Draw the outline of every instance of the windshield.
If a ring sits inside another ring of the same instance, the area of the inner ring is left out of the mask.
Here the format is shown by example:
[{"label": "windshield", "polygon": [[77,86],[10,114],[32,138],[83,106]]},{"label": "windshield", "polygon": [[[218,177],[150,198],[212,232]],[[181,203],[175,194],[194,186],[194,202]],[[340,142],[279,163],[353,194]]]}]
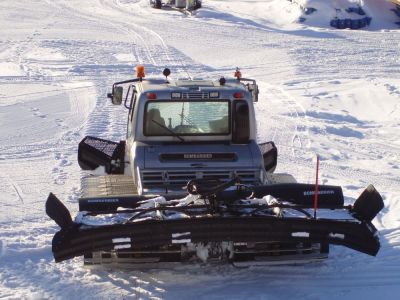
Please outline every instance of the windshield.
[{"label": "windshield", "polygon": [[226,135],[230,134],[230,114],[229,101],[153,101],[148,102],[146,105],[144,123],[144,134],[148,136],[205,135]]}]

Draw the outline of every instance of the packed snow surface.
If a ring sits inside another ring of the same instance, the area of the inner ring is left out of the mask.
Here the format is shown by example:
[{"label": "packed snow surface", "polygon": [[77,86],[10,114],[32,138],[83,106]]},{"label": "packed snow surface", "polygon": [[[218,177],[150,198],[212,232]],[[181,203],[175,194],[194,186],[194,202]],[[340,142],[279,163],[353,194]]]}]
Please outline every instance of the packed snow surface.
[{"label": "packed snow surface", "polygon": [[[186,299],[194,297],[203,299],[398,299],[400,291],[400,31],[394,23],[399,20],[391,10],[395,5],[383,0],[343,1],[302,1],[319,9],[303,23],[296,22],[303,13],[297,4],[282,0],[204,0],[202,9],[192,17],[175,11],[150,9],[147,0],[22,0],[0,2],[0,299]],[[278,172],[291,172],[300,182],[313,183],[316,153],[321,157],[321,183],[342,185],[348,203],[352,203],[369,183],[374,184],[384,198],[385,208],[373,222],[379,230],[382,247],[376,258],[341,247],[332,247],[329,259],[319,264],[292,266],[237,269],[231,266],[183,266],[172,269],[129,270],[101,268],[93,269],[83,267],[80,258],[58,264],[53,262],[50,240],[59,227],[45,215],[44,204],[49,192],[56,193],[74,214],[77,210],[81,174],[76,158],[77,144],[87,134],[114,140],[124,139],[125,130],[125,110],[110,105],[105,97],[114,81],[127,79],[133,75],[133,66],[139,63],[146,65],[147,77],[160,76],[163,67],[170,67],[173,78],[231,76],[236,66],[240,67],[244,76],[257,79],[260,89],[260,101],[256,105],[259,142],[274,140],[279,150]],[[373,19],[370,27],[359,31],[329,29],[332,3],[359,2]]]}]

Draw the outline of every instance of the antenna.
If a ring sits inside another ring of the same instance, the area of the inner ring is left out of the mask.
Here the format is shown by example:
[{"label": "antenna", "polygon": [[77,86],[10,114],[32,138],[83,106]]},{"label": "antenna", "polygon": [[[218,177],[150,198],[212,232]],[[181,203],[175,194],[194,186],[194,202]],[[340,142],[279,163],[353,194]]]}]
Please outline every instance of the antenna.
[{"label": "antenna", "polygon": [[316,219],[316,215],[318,204],[318,182],[319,164],[319,155],[317,155],[316,168],[316,181],[315,186],[314,203],[314,219]]},{"label": "antenna", "polygon": [[184,120],[185,116],[184,117],[185,107],[185,103],[183,100],[182,104],[182,108],[180,116],[181,118],[181,124],[179,125],[183,125]]}]

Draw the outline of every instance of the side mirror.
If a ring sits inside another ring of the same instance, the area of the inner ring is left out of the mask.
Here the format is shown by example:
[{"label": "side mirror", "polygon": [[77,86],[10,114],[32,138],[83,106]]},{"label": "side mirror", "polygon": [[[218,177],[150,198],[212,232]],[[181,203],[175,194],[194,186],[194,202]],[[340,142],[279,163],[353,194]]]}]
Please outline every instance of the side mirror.
[{"label": "side mirror", "polygon": [[121,105],[122,101],[123,91],[123,87],[119,86],[115,86],[114,88],[113,86],[113,91],[107,95],[108,98],[112,98],[111,99],[112,104],[117,105]]},{"label": "side mirror", "polygon": [[258,85],[256,83],[252,83],[250,84],[249,82],[248,87],[248,89],[252,96],[253,103],[254,102],[258,102],[258,96],[259,92]]}]

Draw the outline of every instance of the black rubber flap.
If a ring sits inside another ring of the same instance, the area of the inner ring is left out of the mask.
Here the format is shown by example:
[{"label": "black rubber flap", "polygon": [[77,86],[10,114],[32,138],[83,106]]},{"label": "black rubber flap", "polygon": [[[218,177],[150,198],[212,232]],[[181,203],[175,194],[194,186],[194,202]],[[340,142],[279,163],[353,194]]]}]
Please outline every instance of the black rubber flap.
[{"label": "black rubber flap", "polygon": [[353,212],[356,218],[363,221],[372,221],[379,212],[383,209],[384,205],[382,197],[373,185],[369,185],[363,192],[359,197],[354,204],[353,208]]},{"label": "black rubber flap", "polygon": [[50,193],[45,204],[46,210],[47,215],[57,223],[62,229],[70,227],[73,223],[71,216],[69,211],[61,201],[52,193]]}]

